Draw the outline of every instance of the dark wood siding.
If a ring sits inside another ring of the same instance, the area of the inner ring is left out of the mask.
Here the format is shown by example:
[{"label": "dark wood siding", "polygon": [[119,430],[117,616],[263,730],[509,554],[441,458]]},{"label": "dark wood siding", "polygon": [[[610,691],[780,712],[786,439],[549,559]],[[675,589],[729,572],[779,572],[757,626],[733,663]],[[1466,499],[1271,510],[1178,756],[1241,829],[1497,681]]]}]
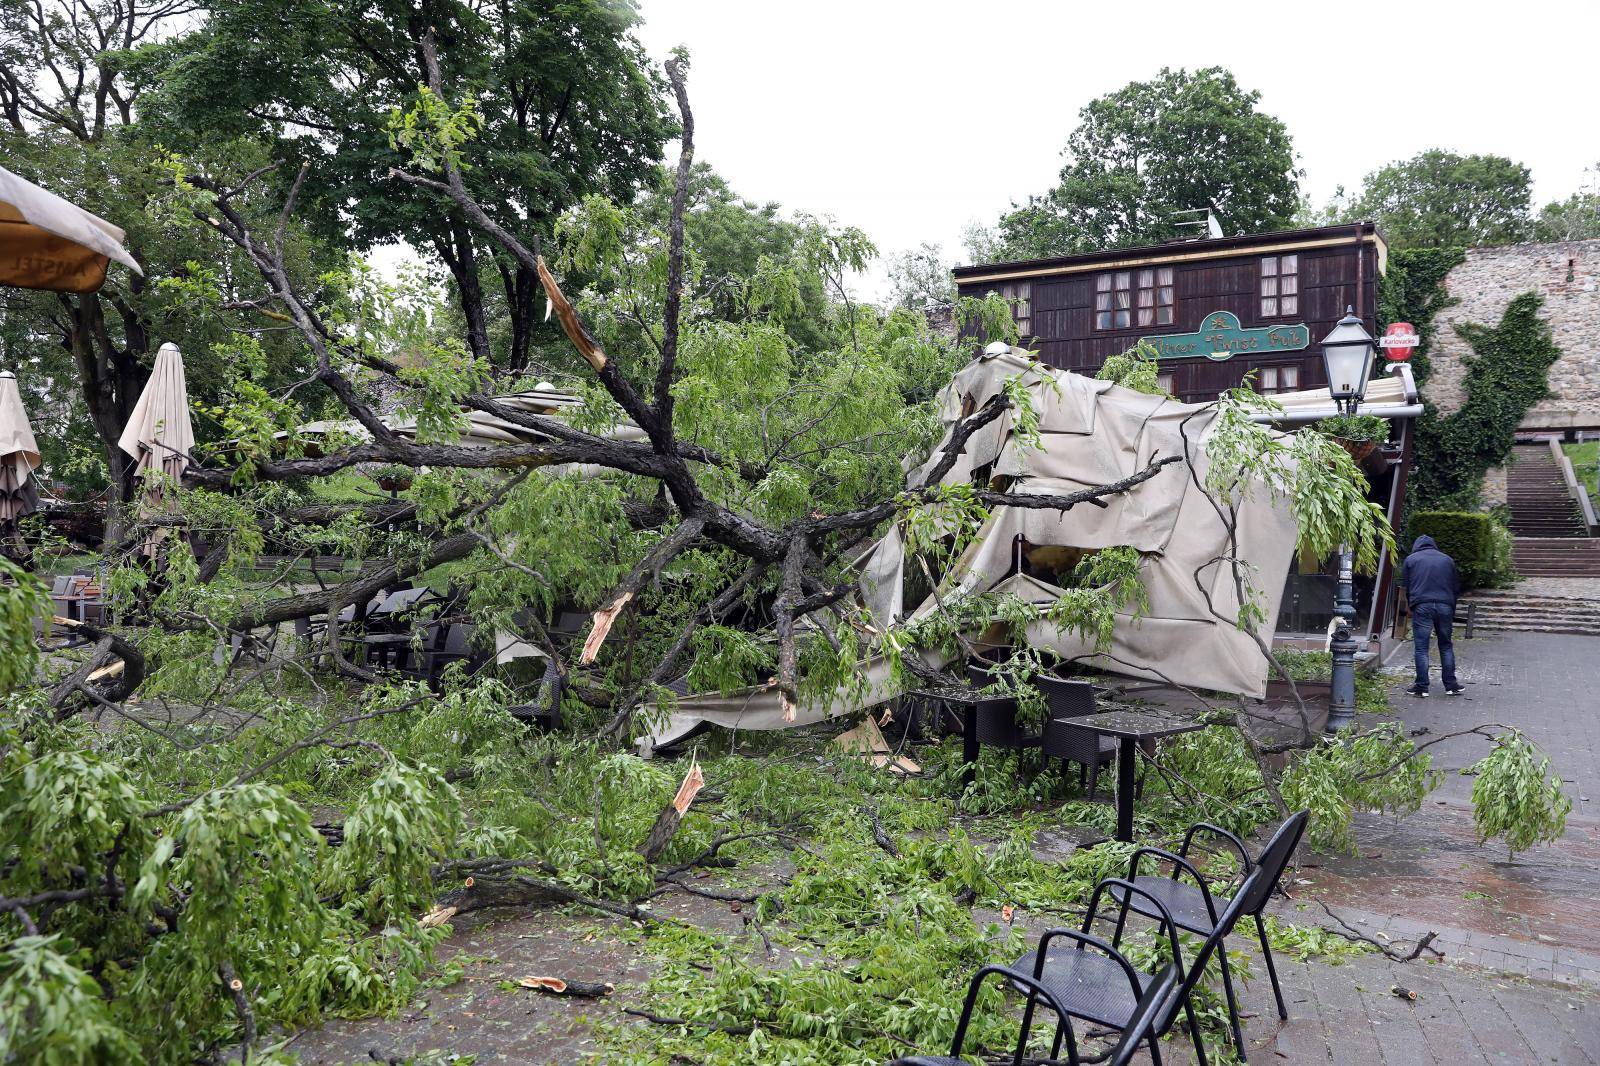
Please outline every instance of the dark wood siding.
[{"label": "dark wood siding", "polygon": [[[1370,241],[1360,244],[1362,292],[1356,295],[1357,246],[1353,239],[1349,244],[1303,248],[1281,247],[1269,254],[1298,254],[1299,308],[1295,315],[1264,318],[1259,314],[1260,252],[1242,250],[1234,256],[1162,264],[1160,248],[1126,250],[1127,258],[1149,258],[1151,266],[1172,265],[1175,277],[1175,322],[1170,326],[1101,331],[1093,329],[1096,276],[1107,271],[1098,268],[1058,275],[1043,274],[1030,278],[1034,336],[1024,339],[1049,364],[1084,373],[1095,373],[1108,357],[1133,347],[1139,337],[1193,332],[1201,328],[1206,316],[1217,311],[1232,311],[1244,328],[1304,323],[1308,329],[1311,343],[1302,351],[1214,361],[1203,357],[1162,361],[1162,370],[1173,374],[1173,392],[1188,402],[1206,402],[1225,389],[1238,387],[1247,372],[1261,366],[1292,364],[1299,366],[1299,389],[1315,388],[1326,383],[1318,344],[1350,305],[1356,307],[1372,331],[1376,332],[1377,251]],[[1000,282],[959,283],[960,294],[978,296],[999,289]],[[1174,258],[1190,252],[1188,245],[1171,246]]]}]

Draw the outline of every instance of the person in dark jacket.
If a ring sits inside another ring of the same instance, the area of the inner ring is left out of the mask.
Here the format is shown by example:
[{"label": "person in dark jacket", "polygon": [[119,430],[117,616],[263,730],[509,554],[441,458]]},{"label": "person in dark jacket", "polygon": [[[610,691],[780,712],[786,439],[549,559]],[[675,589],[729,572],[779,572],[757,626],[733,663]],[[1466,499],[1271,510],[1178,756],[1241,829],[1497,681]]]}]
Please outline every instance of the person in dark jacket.
[{"label": "person in dark jacket", "polygon": [[1460,589],[1459,574],[1454,560],[1438,549],[1432,537],[1424,535],[1417,537],[1403,565],[1402,578],[1411,611],[1415,664],[1415,683],[1408,691],[1414,696],[1425,698],[1429,693],[1429,636],[1436,637],[1440,653],[1442,681],[1447,695],[1456,695],[1464,691],[1457,680],[1452,634],[1456,602]]}]

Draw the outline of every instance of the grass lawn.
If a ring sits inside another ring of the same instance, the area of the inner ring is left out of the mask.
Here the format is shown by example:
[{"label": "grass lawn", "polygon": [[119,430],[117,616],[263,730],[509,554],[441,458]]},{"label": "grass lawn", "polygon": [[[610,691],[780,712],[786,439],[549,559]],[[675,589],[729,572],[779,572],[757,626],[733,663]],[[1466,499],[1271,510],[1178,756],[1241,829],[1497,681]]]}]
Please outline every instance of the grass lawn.
[{"label": "grass lawn", "polygon": [[1597,490],[1596,479],[1600,469],[1600,441],[1590,441],[1582,443],[1568,443],[1562,445],[1564,452],[1573,465],[1576,476],[1585,487],[1597,510],[1600,510],[1600,494]]}]

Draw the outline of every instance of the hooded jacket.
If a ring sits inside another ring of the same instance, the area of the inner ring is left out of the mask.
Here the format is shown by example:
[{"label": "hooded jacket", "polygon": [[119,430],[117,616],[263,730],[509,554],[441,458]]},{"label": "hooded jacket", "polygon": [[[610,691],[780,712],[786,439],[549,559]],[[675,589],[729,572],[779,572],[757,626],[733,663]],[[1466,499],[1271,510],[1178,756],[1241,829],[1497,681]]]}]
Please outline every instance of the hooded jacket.
[{"label": "hooded jacket", "polygon": [[1438,549],[1432,537],[1424,535],[1417,537],[1403,565],[1402,579],[1412,609],[1423,604],[1441,604],[1454,608],[1460,588],[1458,570],[1453,559]]}]

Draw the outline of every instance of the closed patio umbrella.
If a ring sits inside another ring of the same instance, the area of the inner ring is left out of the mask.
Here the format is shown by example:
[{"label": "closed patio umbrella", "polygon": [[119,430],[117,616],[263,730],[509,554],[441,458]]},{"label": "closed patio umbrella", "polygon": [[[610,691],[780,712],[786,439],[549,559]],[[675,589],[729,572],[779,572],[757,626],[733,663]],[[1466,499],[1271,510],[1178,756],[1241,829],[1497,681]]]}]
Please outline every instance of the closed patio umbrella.
[{"label": "closed patio umbrella", "polygon": [[[165,478],[179,480],[187,467],[194,442],[182,356],[175,345],[166,342],[159,349],[152,373],[119,440],[120,449],[136,460],[138,476],[143,480],[145,499],[152,509],[163,508],[166,498]],[[162,531],[158,529],[145,544],[146,551],[152,553]]]},{"label": "closed patio umbrella", "polygon": [[0,286],[91,294],[103,285],[110,260],[118,261],[138,273],[143,271],[123,245],[124,230],[0,167]]},{"label": "closed patio umbrella", "polygon": [[10,371],[0,371],[0,525],[5,525],[36,510],[38,505],[38,491],[33,472],[41,463],[39,450],[20,396],[15,376]]}]

